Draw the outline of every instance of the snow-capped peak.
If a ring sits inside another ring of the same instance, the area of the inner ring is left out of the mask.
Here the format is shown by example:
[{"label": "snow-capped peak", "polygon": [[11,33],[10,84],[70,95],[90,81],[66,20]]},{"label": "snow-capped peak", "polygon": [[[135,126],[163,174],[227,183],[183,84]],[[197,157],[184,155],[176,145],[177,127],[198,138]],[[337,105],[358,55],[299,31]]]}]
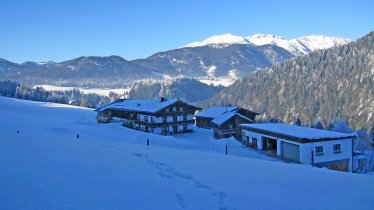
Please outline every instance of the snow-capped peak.
[{"label": "snow-capped peak", "polygon": [[271,44],[269,45],[275,45],[284,49],[295,55],[299,55],[308,53],[309,51],[304,47],[298,43],[291,42],[283,38],[284,37],[268,34],[256,34],[245,38],[255,45],[259,46]]},{"label": "snow-capped peak", "polygon": [[249,36],[245,37],[234,35],[230,33],[225,34],[212,36],[200,42],[194,42],[182,47],[199,47],[209,45],[225,46],[235,44],[246,44],[259,46],[266,45],[274,45],[280,47],[297,56],[307,54],[313,51],[321,49],[326,49],[335,46],[346,44],[350,42],[350,40],[339,37],[330,37],[322,35],[311,35],[293,39],[287,40],[280,36],[269,34],[256,34]]},{"label": "snow-capped peak", "polygon": [[212,36],[200,42],[194,42],[184,46],[182,47],[198,47],[208,45],[222,45],[241,44],[251,44],[245,37],[237,36],[230,33],[226,33],[228,34],[218,35]]},{"label": "snow-capped peak", "polygon": [[280,41],[285,40],[283,37],[270,34],[256,34],[246,37],[245,38],[254,44],[259,45],[270,44],[274,44],[278,42],[276,41]]},{"label": "snow-capped peak", "polygon": [[312,51],[321,49],[325,49],[340,45],[346,44],[350,42],[350,40],[339,37],[330,37],[322,35],[308,35],[310,36],[306,36],[295,39],[292,39],[304,45]]}]

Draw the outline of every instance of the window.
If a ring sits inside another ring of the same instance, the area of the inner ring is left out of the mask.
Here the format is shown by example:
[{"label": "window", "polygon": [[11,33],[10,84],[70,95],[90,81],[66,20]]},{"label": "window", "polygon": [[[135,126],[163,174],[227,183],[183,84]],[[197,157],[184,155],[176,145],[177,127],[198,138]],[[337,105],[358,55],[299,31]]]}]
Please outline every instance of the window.
[{"label": "window", "polygon": [[243,143],[248,146],[250,145],[249,138],[249,136],[247,136],[246,135],[245,140]]},{"label": "window", "polygon": [[183,111],[183,107],[179,107],[179,110],[182,111]]},{"label": "window", "polygon": [[334,144],[333,147],[333,152],[336,153],[340,153],[341,152],[340,145],[341,144]]},{"label": "window", "polygon": [[176,107],[172,107],[174,113],[176,111]]},{"label": "window", "polygon": [[252,138],[252,144],[256,146],[257,146],[257,138]]},{"label": "window", "polygon": [[169,110],[171,113],[173,111],[173,107],[170,107]]},{"label": "window", "polygon": [[323,155],[323,146],[316,146],[315,149],[315,154],[318,155]]},{"label": "window", "polygon": [[147,122],[148,122],[148,116],[144,116],[144,121]]},{"label": "window", "polygon": [[229,129],[232,129],[233,128],[233,124],[229,124]]}]

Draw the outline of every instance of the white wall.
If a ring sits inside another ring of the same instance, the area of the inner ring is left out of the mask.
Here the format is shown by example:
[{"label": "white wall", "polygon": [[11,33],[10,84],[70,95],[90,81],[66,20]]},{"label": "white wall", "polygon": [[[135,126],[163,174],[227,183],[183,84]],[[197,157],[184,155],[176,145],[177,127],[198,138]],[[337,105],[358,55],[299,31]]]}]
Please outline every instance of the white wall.
[{"label": "white wall", "polygon": [[[144,123],[146,115],[148,118],[148,122],[157,122],[161,123],[162,121],[162,117],[160,117],[156,118],[155,116],[151,115],[138,114],[139,120],[139,121],[143,121]],[[154,121],[151,121],[152,120]]]},{"label": "white wall", "polygon": [[156,117],[158,118],[154,117],[154,122],[157,123],[162,123],[162,117]]},{"label": "white wall", "polygon": [[161,128],[154,128],[154,132],[153,133],[157,134],[161,134]]},{"label": "white wall", "polygon": [[[323,155],[316,155],[314,151],[314,164],[315,163],[317,163],[331,161],[346,159],[350,159],[350,164],[352,160],[352,139],[348,139],[336,140],[319,142],[311,143],[307,143],[302,145],[301,154],[301,160],[302,162],[311,164],[312,162],[312,150],[313,152],[316,146],[323,146]],[[333,148],[334,143],[335,144],[340,144],[340,153],[334,153]],[[351,168],[351,164],[350,165],[349,167]]]}]

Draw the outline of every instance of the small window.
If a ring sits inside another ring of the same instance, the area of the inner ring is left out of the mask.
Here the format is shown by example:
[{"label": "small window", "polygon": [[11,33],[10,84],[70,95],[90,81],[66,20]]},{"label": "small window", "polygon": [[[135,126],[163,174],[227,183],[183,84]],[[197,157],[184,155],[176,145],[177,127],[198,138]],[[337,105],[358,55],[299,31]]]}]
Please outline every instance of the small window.
[{"label": "small window", "polygon": [[183,107],[179,107],[179,110],[182,111],[183,111]]},{"label": "small window", "polygon": [[176,111],[176,107],[173,107],[173,111],[175,112]]},{"label": "small window", "polygon": [[256,145],[257,147],[257,138],[252,138],[252,144]]},{"label": "small window", "polygon": [[340,145],[341,144],[335,144],[334,143],[333,148],[334,153],[338,153],[341,152]]},{"label": "small window", "polygon": [[233,124],[229,124],[229,129],[232,129],[233,128]]},{"label": "small window", "polygon": [[170,107],[169,110],[171,113],[173,111],[173,107]]},{"label": "small window", "polygon": [[315,150],[316,155],[323,155],[323,146],[317,146],[316,145]]},{"label": "small window", "polygon": [[144,116],[144,121],[147,122],[148,122],[148,116]]}]

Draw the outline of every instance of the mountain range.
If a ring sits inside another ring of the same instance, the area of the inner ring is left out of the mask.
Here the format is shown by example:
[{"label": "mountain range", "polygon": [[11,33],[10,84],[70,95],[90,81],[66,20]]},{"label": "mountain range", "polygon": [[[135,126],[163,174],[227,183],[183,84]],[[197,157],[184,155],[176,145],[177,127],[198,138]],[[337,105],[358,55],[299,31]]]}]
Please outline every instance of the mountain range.
[{"label": "mountain range", "polygon": [[74,86],[115,88],[122,87],[136,80],[149,79],[160,79],[181,76],[209,80],[215,80],[221,78],[229,78],[232,82],[256,70],[266,68],[278,63],[281,63],[294,57],[310,53],[315,50],[348,43],[349,40],[337,37],[315,36],[308,36],[290,40],[286,40],[279,36],[259,34],[243,37],[228,34],[211,37],[203,41],[189,44],[181,48],[157,53],[147,58],[130,61],[118,56],[101,57],[95,56],[85,56],[62,62],[27,62],[18,64],[0,58],[0,79],[11,79],[29,85],[45,84],[63,86]]},{"label": "mountain range", "polygon": [[183,47],[193,47],[210,46],[219,48],[235,44],[240,44],[257,46],[268,45],[274,45],[282,48],[286,50],[296,56],[303,55],[307,54],[313,51],[322,49],[326,49],[334,46],[346,44],[350,42],[350,40],[338,37],[330,37],[322,35],[311,35],[293,39],[287,40],[280,36],[273,35],[269,34],[255,34],[247,37],[237,36],[230,33],[222,35],[216,35],[199,42],[194,42],[186,45]]}]

